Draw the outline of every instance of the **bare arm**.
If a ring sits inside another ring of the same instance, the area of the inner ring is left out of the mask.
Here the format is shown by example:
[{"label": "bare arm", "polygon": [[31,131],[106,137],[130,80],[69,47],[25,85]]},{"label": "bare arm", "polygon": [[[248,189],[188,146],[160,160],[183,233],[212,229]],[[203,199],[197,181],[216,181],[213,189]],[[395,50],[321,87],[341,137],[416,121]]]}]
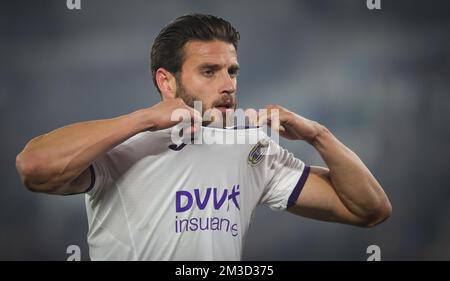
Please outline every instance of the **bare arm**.
[{"label": "bare arm", "polygon": [[134,135],[145,130],[158,130],[170,127],[179,122],[170,120],[172,111],[178,108],[185,108],[194,115],[194,110],[183,103],[182,99],[172,99],[162,102],[150,108],[139,110],[129,114],[110,119],[84,122],[69,125],[32,139],[16,158],[16,166],[23,184],[33,191],[55,194],[69,194],[83,192],[89,187],[91,175],[88,167],[96,158]]},{"label": "bare arm", "polygon": [[348,224],[366,227],[372,227],[382,222],[390,216],[391,212],[391,206],[387,197],[382,188],[368,169],[356,154],[342,144],[325,128],[319,125],[321,132],[316,138],[313,144],[329,168],[319,167],[311,167],[311,172],[300,195],[295,204],[289,211],[295,214],[311,218]]},{"label": "bare arm", "polygon": [[302,117],[280,106],[268,106],[269,111],[275,109],[279,110],[279,120],[268,120],[270,125],[280,130],[280,135],[293,140],[305,140],[315,147],[328,167],[312,167],[310,174],[297,201],[288,211],[295,214],[321,220],[338,222],[360,226],[369,227],[379,224],[391,215],[392,207],[383,189],[365,165],[356,154],[339,141],[328,129],[318,123]]}]

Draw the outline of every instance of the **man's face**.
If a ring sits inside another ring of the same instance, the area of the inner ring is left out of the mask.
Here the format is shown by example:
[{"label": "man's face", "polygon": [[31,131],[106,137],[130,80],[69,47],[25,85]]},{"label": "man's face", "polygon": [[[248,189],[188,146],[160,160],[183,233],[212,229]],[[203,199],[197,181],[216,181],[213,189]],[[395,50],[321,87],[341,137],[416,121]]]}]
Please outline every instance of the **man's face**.
[{"label": "man's face", "polygon": [[212,41],[190,41],[184,45],[184,60],[181,73],[177,80],[177,90],[176,95],[184,100],[186,104],[192,107],[194,106],[194,101],[201,101],[203,112],[212,108],[216,108],[225,113],[226,109],[236,109],[236,95],[238,64],[236,50],[232,44],[217,40]]}]

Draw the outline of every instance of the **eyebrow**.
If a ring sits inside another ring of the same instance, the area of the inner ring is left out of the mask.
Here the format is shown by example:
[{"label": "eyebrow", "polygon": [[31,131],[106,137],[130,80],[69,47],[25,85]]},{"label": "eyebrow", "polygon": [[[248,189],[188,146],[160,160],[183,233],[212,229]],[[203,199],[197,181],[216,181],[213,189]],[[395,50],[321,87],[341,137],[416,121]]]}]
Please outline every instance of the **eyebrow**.
[{"label": "eyebrow", "polygon": [[[222,65],[218,64],[209,63],[205,63],[198,66],[198,69],[203,70],[205,70],[206,69],[215,71],[221,69],[222,67]],[[240,69],[240,68],[238,63],[234,64],[227,68],[230,70],[237,71]]]}]

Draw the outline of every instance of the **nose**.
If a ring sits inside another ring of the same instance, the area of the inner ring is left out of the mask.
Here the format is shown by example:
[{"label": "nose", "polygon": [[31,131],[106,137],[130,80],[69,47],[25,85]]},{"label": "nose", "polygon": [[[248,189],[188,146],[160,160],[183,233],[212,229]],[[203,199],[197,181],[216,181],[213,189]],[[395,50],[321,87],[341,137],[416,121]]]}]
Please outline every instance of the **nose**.
[{"label": "nose", "polygon": [[227,71],[223,76],[222,84],[220,89],[220,93],[223,94],[234,94],[236,91],[236,79],[230,76],[230,75]]}]

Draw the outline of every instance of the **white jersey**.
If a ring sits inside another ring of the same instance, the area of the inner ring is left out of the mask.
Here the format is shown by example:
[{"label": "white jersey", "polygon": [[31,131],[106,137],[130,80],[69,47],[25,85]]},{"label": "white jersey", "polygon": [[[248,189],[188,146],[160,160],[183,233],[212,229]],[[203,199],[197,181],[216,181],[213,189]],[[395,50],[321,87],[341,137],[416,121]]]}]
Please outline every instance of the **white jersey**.
[{"label": "white jersey", "polygon": [[[92,182],[91,188],[86,195],[86,204],[89,228],[88,237],[91,260],[240,260],[246,236],[255,208],[260,204],[264,204],[275,210],[284,210],[295,202],[308,176],[309,168],[303,162],[281,147],[258,128],[242,129],[222,129],[202,127],[203,144],[182,144],[178,146],[172,143],[170,129],[153,132],[144,132],[134,136],[95,160],[91,166]],[[239,137],[251,137],[257,135],[258,144],[207,144],[209,136],[213,135],[227,137],[235,134]],[[273,154],[263,155],[260,150],[266,146]]]}]

